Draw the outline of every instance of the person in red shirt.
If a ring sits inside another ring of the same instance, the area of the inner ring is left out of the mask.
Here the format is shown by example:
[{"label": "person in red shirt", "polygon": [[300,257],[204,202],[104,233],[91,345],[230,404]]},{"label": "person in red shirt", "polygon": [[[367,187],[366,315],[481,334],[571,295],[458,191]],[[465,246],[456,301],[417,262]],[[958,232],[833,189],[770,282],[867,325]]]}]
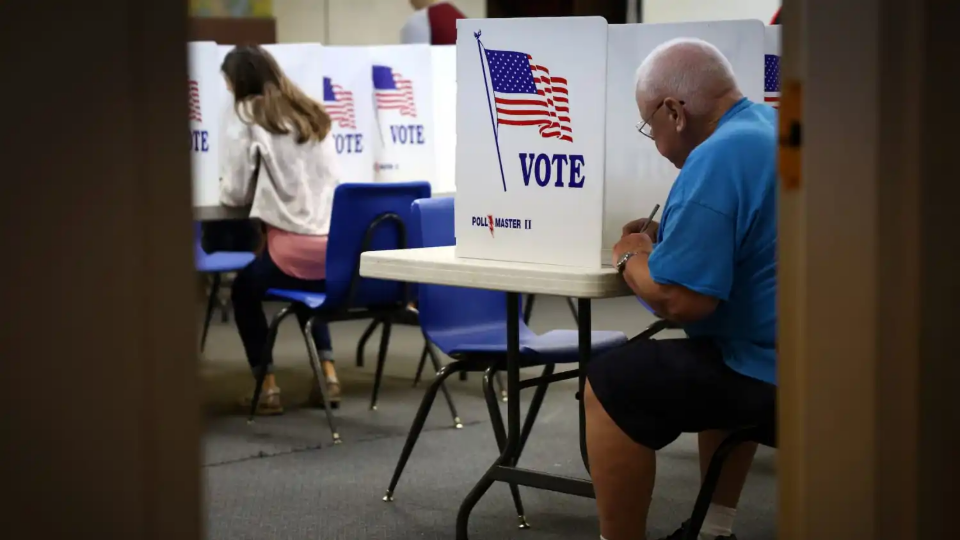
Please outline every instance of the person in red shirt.
[{"label": "person in red shirt", "polygon": [[466,18],[464,14],[450,2],[435,0],[410,0],[412,7],[416,10],[408,19],[401,31],[401,43],[408,44],[456,45],[456,20]]}]

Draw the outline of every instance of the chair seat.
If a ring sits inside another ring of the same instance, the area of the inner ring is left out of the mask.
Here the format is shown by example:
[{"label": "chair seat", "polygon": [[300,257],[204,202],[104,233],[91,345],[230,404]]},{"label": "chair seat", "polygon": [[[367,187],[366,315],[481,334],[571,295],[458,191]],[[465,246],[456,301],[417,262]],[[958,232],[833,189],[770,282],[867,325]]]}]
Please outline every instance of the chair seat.
[{"label": "chair seat", "polygon": [[312,309],[317,309],[323,306],[326,301],[327,297],[326,293],[322,293],[280,289],[268,289],[267,296],[276,299],[283,299],[303,304]]},{"label": "chair seat", "polygon": [[[520,351],[522,364],[526,366],[553,363],[569,363],[579,361],[579,333],[575,330],[555,330],[539,335],[523,325],[520,332]],[[494,328],[488,327],[459,332],[452,332],[429,336],[436,346],[449,355],[492,354],[506,354],[507,350],[506,332],[501,324]],[[626,335],[620,332],[608,331],[591,331],[591,353],[595,355],[615,348],[628,342]]]},{"label": "chair seat", "polygon": [[223,251],[218,252],[199,254],[196,258],[195,265],[197,270],[201,272],[227,272],[236,271],[242,269],[251,263],[256,257],[255,253],[247,252],[232,252]]}]

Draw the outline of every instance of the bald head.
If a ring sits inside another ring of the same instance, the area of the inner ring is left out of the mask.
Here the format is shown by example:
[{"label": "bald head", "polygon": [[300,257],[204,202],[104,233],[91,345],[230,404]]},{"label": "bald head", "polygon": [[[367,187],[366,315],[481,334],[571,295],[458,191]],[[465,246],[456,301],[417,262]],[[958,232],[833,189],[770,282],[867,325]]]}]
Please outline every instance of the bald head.
[{"label": "bald head", "polygon": [[638,103],[652,103],[671,97],[684,102],[684,107],[693,115],[709,114],[727,97],[740,94],[730,63],[716,47],[705,41],[693,38],[679,38],[661,44],[650,53],[637,70],[636,79],[636,90]]}]

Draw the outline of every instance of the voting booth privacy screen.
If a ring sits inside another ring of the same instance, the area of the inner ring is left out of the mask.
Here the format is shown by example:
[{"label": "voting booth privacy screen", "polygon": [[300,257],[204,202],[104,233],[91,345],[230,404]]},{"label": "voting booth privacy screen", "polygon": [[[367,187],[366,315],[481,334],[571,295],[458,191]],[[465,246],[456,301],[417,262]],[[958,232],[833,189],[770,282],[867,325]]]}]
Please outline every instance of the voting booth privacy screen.
[{"label": "voting booth privacy screen", "polygon": [[324,83],[323,104],[332,120],[332,132],[340,162],[344,182],[373,182],[375,178],[374,164],[376,150],[375,119],[372,104],[371,64],[369,51],[362,47],[323,47],[321,68]]},{"label": "voting booth privacy screen", "polygon": [[775,108],[779,108],[781,86],[780,81],[781,32],[781,27],[777,25],[765,27],[764,84],[764,102],[769,105]]},{"label": "voting booth privacy screen", "polygon": [[615,25],[609,26],[606,126],[606,155],[604,236],[605,262],[609,263],[611,249],[620,238],[623,225],[631,220],[648,215],[656,203],[663,207],[679,171],[657,151],[655,143],[638,132],[636,126],[640,119],[635,97],[636,69],[658,45],[677,38],[699,38],[717,47],[730,62],[740,88],[746,97],[756,102],[764,102],[764,24],[758,20],[679,23]]},{"label": "voting booth privacy screen", "polygon": [[432,189],[434,195],[451,194],[455,191],[456,118],[456,98],[457,92],[456,69],[456,46],[432,46],[431,51],[431,66],[433,79],[434,143],[435,165]]},{"label": "voting booth privacy screen", "polygon": [[369,47],[376,124],[375,135],[379,148],[376,158],[376,181],[433,181],[435,165],[433,122],[433,93],[431,59],[431,49],[429,45],[393,45]]},{"label": "voting booth privacy screen", "polygon": [[635,127],[640,119],[635,99],[635,70],[655,47],[676,38],[700,38],[716,46],[730,61],[741,90],[751,101],[765,101],[765,29],[761,21],[725,21],[700,23],[609,25],[599,18],[566,18],[554,19],[465,20],[458,23],[457,94],[457,256],[522,262],[547,263],[596,268],[611,263],[611,249],[620,237],[623,223],[647,215],[656,204],[664,205],[678,170],[657,152],[654,142],[640,135]]},{"label": "voting booth privacy screen", "polygon": [[[674,38],[700,38],[716,46],[730,62],[742,93],[752,100],[776,107],[779,101],[780,27],[753,20],[655,24],[608,25],[600,16],[527,19],[468,19],[458,21],[458,45],[437,47],[422,45],[355,47],[325,47],[319,44],[286,44],[266,46],[289,78],[330,113],[344,182],[429,181],[435,194],[456,194],[456,254],[464,257],[597,268],[608,264],[623,223],[648,215],[655,204],[664,205],[678,172],[635,127],[640,119],[635,100],[635,70],[655,47]],[[216,206],[219,202],[219,136],[222,119],[233,113],[233,99],[219,70],[224,57],[234,47],[208,42],[188,43],[191,147],[194,206]]]},{"label": "voting booth privacy screen", "polygon": [[602,17],[507,19],[470,19],[458,21],[457,65],[456,256],[579,266],[599,266],[603,205],[604,137],[607,24]]},{"label": "voting booth privacy screen", "polygon": [[[455,140],[454,122],[456,85],[455,76],[455,48],[422,46],[346,47],[325,47],[318,43],[268,45],[264,47],[277,61],[287,77],[308,95],[322,104],[331,117],[332,129],[344,182],[429,181],[436,191],[450,193],[454,190],[453,167]],[[227,115],[235,114],[233,98],[220,70],[224,58],[235,47],[211,42],[188,43],[191,116],[191,142],[194,207],[219,205],[219,169],[218,134]],[[438,145],[434,119],[441,113],[447,123],[442,130],[444,141]]]},{"label": "voting booth privacy screen", "polygon": [[191,144],[191,163],[193,195],[194,206],[210,206],[217,205],[219,201],[219,144],[218,135],[220,131],[221,105],[219,90],[224,83],[219,75],[220,57],[218,53],[218,45],[214,42],[193,42],[188,44],[188,103]]}]

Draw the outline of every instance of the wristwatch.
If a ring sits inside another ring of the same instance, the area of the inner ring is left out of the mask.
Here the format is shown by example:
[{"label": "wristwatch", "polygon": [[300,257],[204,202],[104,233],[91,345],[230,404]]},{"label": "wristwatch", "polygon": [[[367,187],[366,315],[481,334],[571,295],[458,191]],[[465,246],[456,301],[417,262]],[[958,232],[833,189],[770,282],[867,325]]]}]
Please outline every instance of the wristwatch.
[{"label": "wristwatch", "polygon": [[627,252],[622,255],[616,265],[616,269],[621,276],[624,272],[628,262],[632,257],[636,255],[636,252]]}]

